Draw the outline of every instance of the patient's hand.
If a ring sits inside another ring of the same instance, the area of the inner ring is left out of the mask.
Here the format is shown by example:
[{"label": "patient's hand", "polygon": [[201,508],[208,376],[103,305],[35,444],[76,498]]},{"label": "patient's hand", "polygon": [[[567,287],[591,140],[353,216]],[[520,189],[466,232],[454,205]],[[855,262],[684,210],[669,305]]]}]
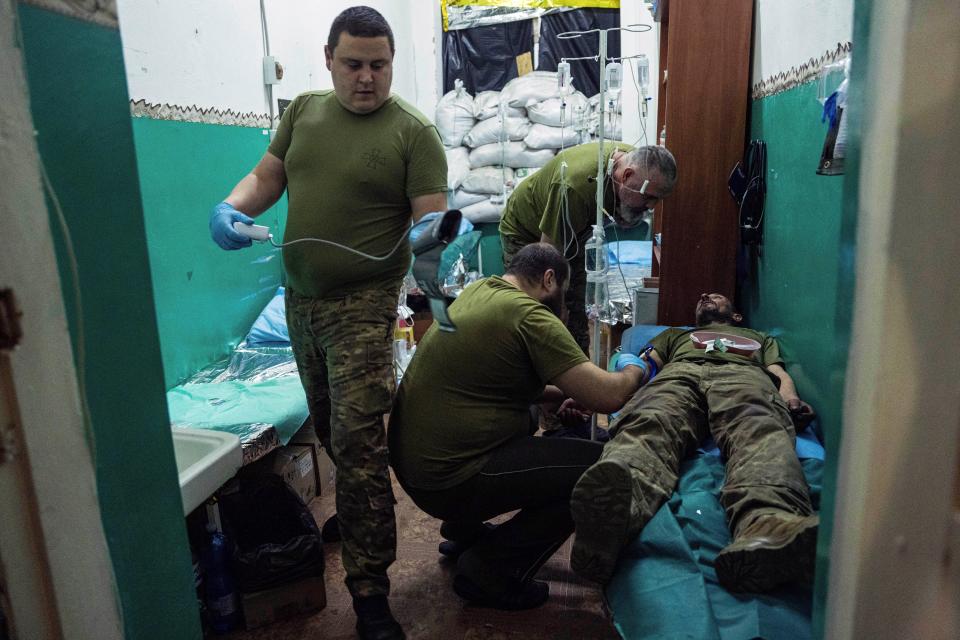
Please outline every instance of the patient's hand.
[{"label": "patient's hand", "polygon": [[568,398],[562,402],[556,413],[564,426],[570,426],[571,422],[572,424],[581,423],[590,417],[592,413],[572,398]]},{"label": "patient's hand", "polygon": [[811,406],[797,397],[788,401],[788,406],[797,432],[801,431],[807,427],[817,415]]}]

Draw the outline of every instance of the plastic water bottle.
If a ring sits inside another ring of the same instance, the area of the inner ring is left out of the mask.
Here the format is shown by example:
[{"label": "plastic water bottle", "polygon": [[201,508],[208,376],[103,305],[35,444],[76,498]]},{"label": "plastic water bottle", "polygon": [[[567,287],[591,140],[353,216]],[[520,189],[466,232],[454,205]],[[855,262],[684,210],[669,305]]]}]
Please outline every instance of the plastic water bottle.
[{"label": "plastic water bottle", "polygon": [[232,542],[212,525],[209,527],[210,535],[209,545],[204,553],[205,575],[205,597],[210,627],[217,634],[223,634],[238,628],[241,618],[239,597],[230,568],[230,560],[232,552]]},{"label": "plastic water bottle", "polygon": [[585,307],[588,318],[609,323],[610,317],[608,299],[609,299],[607,277],[609,266],[606,250],[604,233],[602,227],[593,224],[593,231],[591,236],[584,246],[585,253],[586,285]]}]

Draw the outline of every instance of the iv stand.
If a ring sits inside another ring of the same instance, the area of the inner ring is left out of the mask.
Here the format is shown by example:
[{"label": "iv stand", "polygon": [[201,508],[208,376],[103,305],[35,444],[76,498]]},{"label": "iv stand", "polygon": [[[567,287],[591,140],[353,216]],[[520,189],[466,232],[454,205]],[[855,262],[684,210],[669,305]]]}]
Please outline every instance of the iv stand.
[{"label": "iv stand", "polygon": [[[600,235],[601,242],[604,238],[603,225],[604,175],[605,169],[603,165],[604,151],[604,124],[606,117],[605,95],[606,87],[606,69],[608,61],[636,58],[641,56],[630,56],[619,58],[607,58],[608,31],[646,32],[652,29],[650,25],[635,24],[624,27],[565,32],[557,35],[558,39],[574,39],[596,32],[599,37],[599,47],[597,56],[561,58],[565,61],[574,60],[593,60],[599,62],[599,104],[597,137],[599,142],[597,163],[596,192],[596,227]],[[602,368],[600,361],[600,347],[601,331],[599,318],[595,318],[591,338],[592,361],[595,365]],[[597,413],[592,413],[590,436],[592,441],[596,441],[597,421]],[[595,287],[594,308],[599,310],[600,300],[600,287]],[[602,242],[599,250],[604,250]],[[588,259],[585,251],[584,260]]]}]

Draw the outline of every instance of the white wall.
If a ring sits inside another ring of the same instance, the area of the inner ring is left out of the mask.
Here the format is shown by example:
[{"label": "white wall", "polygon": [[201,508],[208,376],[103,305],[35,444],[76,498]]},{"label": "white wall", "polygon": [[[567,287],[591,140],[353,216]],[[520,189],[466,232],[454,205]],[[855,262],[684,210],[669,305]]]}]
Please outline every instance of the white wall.
[{"label": "white wall", "polygon": [[[263,47],[259,3],[254,0],[157,0],[151,3],[134,0],[117,0],[130,97],[136,101],[263,114],[269,111],[262,75]],[[323,50],[331,22],[339,12],[357,2],[342,0],[266,0],[265,7],[271,52],[285,67],[284,79],[275,89],[274,98],[292,98],[303,91],[333,87],[325,65]],[[433,0],[366,0],[366,4],[381,12],[393,28],[396,44],[393,90],[432,118],[436,102],[436,66],[434,21],[440,5]]]},{"label": "white wall", "polygon": [[658,134],[656,127],[658,91],[659,47],[659,23],[654,22],[653,17],[642,0],[621,0],[620,23],[622,27],[638,24],[651,26],[649,31],[638,33],[626,31],[621,31],[621,55],[626,56],[645,54],[648,59],[650,76],[648,94],[652,99],[647,104],[647,115],[645,119],[638,110],[638,91],[631,77],[631,72],[627,67],[628,63],[633,65],[633,73],[636,74],[636,60],[624,61],[624,73],[622,99],[623,109],[623,141],[636,145],[657,144]]},{"label": "white wall", "polygon": [[852,41],[852,25],[854,0],[756,0],[755,9],[752,84],[820,58],[825,52],[834,50],[839,43]]}]

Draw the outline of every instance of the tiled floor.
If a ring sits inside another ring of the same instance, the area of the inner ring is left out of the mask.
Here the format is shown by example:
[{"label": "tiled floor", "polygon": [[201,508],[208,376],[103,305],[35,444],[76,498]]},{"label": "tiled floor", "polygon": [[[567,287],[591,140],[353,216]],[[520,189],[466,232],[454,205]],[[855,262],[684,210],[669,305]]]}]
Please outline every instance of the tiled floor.
[{"label": "tiled floor", "polygon": [[[614,639],[619,637],[604,613],[600,590],[578,578],[569,568],[569,540],[540,571],[537,578],[550,581],[551,600],[538,609],[522,612],[505,612],[468,606],[452,591],[453,566],[437,554],[439,522],[420,511],[395,483],[397,497],[398,545],[397,561],[390,570],[392,586],[391,607],[411,640],[593,640]],[[253,631],[231,634],[228,640],[287,640],[314,639],[343,640],[356,638],[350,599],[343,581],[344,575],[337,544],[327,544],[326,549],[326,573],[327,607],[318,613],[281,622]],[[325,495],[313,501],[311,508],[319,525],[333,512],[333,491],[327,491]]]}]

